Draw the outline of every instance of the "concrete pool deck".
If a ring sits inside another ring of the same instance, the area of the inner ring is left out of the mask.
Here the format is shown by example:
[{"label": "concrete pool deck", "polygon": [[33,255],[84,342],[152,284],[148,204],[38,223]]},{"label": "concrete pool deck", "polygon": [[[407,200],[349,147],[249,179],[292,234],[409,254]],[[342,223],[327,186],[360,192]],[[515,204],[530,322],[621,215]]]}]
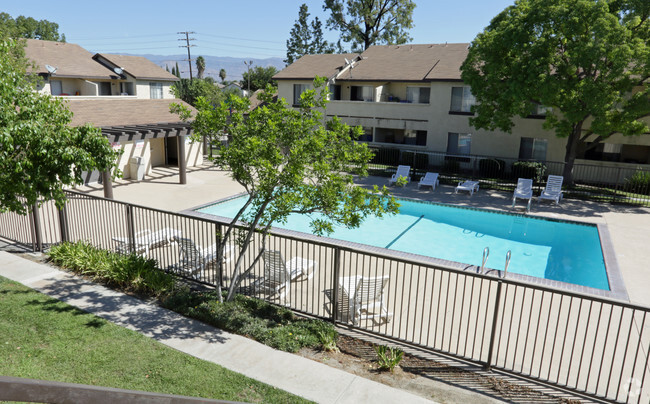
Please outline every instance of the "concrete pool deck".
[{"label": "concrete pool deck", "polygon": [[[650,272],[646,268],[650,259],[650,250],[646,247],[650,241],[650,208],[638,207],[569,199],[564,199],[559,206],[548,202],[537,203],[534,199],[530,214],[544,217],[593,223],[606,225],[609,231],[611,241],[630,302],[650,306]],[[116,180],[114,184],[114,199],[169,211],[177,212],[243,192],[243,188],[229,177],[227,172],[220,171],[208,163],[188,170],[187,184],[182,185],[178,183],[178,176],[176,168],[156,167],[144,181]],[[397,196],[462,206],[508,212],[524,213],[524,203],[520,202],[515,208],[511,208],[511,194],[489,190],[481,190],[472,196],[466,193],[455,194],[452,186],[439,186],[433,191],[429,188],[418,189],[414,182],[404,187],[391,187],[392,193]],[[359,185],[366,187],[387,185],[387,179],[380,177],[368,177],[358,181]],[[97,196],[104,196],[101,184],[78,188],[78,191]]]}]

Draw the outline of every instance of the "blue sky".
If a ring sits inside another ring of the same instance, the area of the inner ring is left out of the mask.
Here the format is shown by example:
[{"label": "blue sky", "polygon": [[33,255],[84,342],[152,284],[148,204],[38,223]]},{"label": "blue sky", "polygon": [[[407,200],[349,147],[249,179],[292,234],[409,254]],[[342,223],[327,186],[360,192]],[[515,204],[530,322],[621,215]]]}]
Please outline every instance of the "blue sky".
[{"label": "blue sky", "polygon": [[[293,24],[297,18],[300,4],[307,3],[312,18],[318,16],[324,23],[327,17],[322,8],[323,1],[285,0],[185,1],[181,0],[169,1],[112,0],[107,3],[89,0],[59,1],[27,0],[4,4],[0,9],[14,17],[22,15],[59,23],[59,32],[65,34],[68,42],[77,43],[92,52],[173,55],[186,52],[186,48],[180,48],[179,31],[194,31],[192,56],[204,55],[261,58],[286,56],[286,42]],[[419,0],[413,15],[415,26],[410,32],[414,43],[469,42],[502,10],[515,0],[475,0],[457,1]],[[326,31],[326,39],[337,40],[337,33]]]}]

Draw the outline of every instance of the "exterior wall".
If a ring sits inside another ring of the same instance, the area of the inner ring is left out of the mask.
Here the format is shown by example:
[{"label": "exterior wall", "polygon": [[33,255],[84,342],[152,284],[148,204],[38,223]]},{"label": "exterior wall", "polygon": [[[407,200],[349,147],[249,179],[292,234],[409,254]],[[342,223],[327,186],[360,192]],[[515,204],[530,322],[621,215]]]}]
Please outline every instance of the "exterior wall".
[{"label": "exterior wall", "polygon": [[152,167],[162,166],[165,165],[165,138],[155,138],[149,140],[149,145],[151,156],[150,163],[149,161],[148,170]]},{"label": "exterior wall", "polygon": [[135,91],[135,95],[140,99],[150,99],[150,82],[157,82],[162,83],[162,89],[163,99],[171,99],[175,98],[171,91],[172,82],[163,82],[152,80],[136,80],[134,84]]},{"label": "exterior wall", "polygon": [[137,156],[142,157],[146,166],[145,175],[150,173],[151,166],[150,162],[151,158],[151,152],[149,144],[150,139],[143,139],[145,140],[129,141],[120,143],[119,146],[115,146],[115,148],[123,151],[122,155],[119,157],[117,167],[122,171],[124,180],[132,178],[129,165],[131,158]]},{"label": "exterior wall", "polygon": [[203,142],[192,142],[189,136],[185,136],[185,154],[187,165],[187,167],[191,167],[198,166],[203,164]]}]

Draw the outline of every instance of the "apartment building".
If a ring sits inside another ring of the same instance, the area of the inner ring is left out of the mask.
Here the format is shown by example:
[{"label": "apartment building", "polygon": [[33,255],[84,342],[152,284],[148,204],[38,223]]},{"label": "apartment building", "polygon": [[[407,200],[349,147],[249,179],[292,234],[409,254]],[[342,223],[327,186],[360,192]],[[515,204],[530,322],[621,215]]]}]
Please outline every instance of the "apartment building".
[{"label": "apartment building", "polygon": [[[143,57],[107,54],[93,54],[76,44],[26,39],[25,55],[34,65],[31,69],[31,73],[40,75],[43,79],[37,91],[65,99],[68,107],[73,112],[72,125],[94,124],[112,143],[114,148],[123,151],[117,166],[123,172],[124,178],[132,178],[131,163],[136,156],[144,166],[145,176],[153,167],[165,165],[177,166],[183,173],[186,167],[203,164],[202,144],[189,143],[190,125],[180,121],[177,115],[170,113],[170,103],[185,103],[181,100],[175,99],[170,88],[178,78]],[[86,183],[99,181],[99,173],[88,173]]]},{"label": "apartment building", "polygon": [[[274,76],[278,83],[279,96],[295,107],[303,90],[311,88],[314,77],[323,76],[329,79],[331,100],[326,109],[326,116],[338,116],[348,124],[363,127],[365,133],[361,140],[376,146],[447,153],[460,156],[479,155],[515,159],[533,159],[545,161],[564,161],[566,141],[542,127],[547,109],[542,106],[531,108],[531,114],[524,118],[517,118],[511,134],[499,131],[478,130],[469,125],[470,109],[475,101],[470,88],[462,82],[460,68],[467,55],[469,43],[452,44],[402,45],[372,46],[361,54],[306,55]],[[614,135],[604,143],[580,156],[576,162],[610,166],[650,168],[650,136],[628,137]]]}]

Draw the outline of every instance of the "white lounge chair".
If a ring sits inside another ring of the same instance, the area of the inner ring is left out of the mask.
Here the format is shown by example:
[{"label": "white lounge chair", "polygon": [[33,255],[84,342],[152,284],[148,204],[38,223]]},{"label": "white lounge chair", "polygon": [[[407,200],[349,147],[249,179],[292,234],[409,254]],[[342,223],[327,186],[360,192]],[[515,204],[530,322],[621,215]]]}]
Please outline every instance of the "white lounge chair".
[{"label": "white lounge chair", "polygon": [[171,228],[166,228],[153,232],[148,229],[137,233],[136,232],[132,247],[129,237],[112,237],[112,239],[116,245],[116,251],[123,254],[127,254],[133,252],[147,256],[152,249],[158,248],[166,245],[172,242],[177,238],[181,236],[181,232]]},{"label": "white lounge chair", "polygon": [[478,192],[479,188],[479,182],[477,181],[466,180],[462,182],[457,183],[459,184],[458,185],[455,189],[455,193],[458,193],[458,191],[468,191],[472,196],[474,192]]},{"label": "white lounge chair", "polygon": [[435,186],[439,185],[439,178],[438,180],[439,175],[440,174],[436,173],[427,172],[424,176],[420,178],[420,180],[418,184],[418,188],[422,187],[423,186],[431,186],[433,191],[437,187]]},{"label": "white lounge chair", "polygon": [[261,291],[272,296],[279,295],[279,297],[284,303],[287,294],[290,290],[290,282],[303,278],[309,279],[313,276],[316,265],[316,261],[311,260],[300,257],[294,257],[290,260],[285,262],[280,251],[270,250],[264,250],[262,256],[264,263],[264,277],[255,282],[254,287],[256,291]]},{"label": "white lounge chair", "polygon": [[533,185],[533,180],[529,179],[519,178],[516,189],[514,190],[512,203],[512,207],[514,207],[516,203],[516,198],[524,199],[528,199],[527,207],[526,210],[529,211],[533,193],[532,187]]},{"label": "white lounge chair", "polygon": [[[179,237],[175,239],[179,245],[179,252],[180,258],[178,263],[172,266],[173,269],[196,279],[202,279],[206,274],[206,270],[216,263],[218,256],[218,244],[216,243],[207,248],[203,248],[196,245],[192,239]],[[229,244],[225,246],[222,263],[226,263],[230,260],[230,256],[234,248]]]},{"label": "white lounge chair", "polygon": [[383,300],[383,292],[389,280],[389,276],[373,277],[354,276],[352,277],[342,277],[338,280],[341,291],[340,295],[343,300],[340,304],[344,307],[348,307],[350,311],[351,320],[354,325],[358,325],[361,319],[371,319],[380,325],[384,321],[389,322],[393,314],[387,310],[386,305]]},{"label": "white lounge chair", "polygon": [[389,185],[395,184],[400,177],[402,177],[406,178],[408,184],[410,181],[410,166],[406,165],[399,165],[395,174],[393,174],[389,180]]},{"label": "white lounge chair", "polygon": [[551,200],[555,201],[556,205],[560,203],[558,202],[563,198],[562,187],[563,180],[563,176],[549,175],[547,179],[546,187],[542,192],[538,198],[538,202],[543,199]]}]

